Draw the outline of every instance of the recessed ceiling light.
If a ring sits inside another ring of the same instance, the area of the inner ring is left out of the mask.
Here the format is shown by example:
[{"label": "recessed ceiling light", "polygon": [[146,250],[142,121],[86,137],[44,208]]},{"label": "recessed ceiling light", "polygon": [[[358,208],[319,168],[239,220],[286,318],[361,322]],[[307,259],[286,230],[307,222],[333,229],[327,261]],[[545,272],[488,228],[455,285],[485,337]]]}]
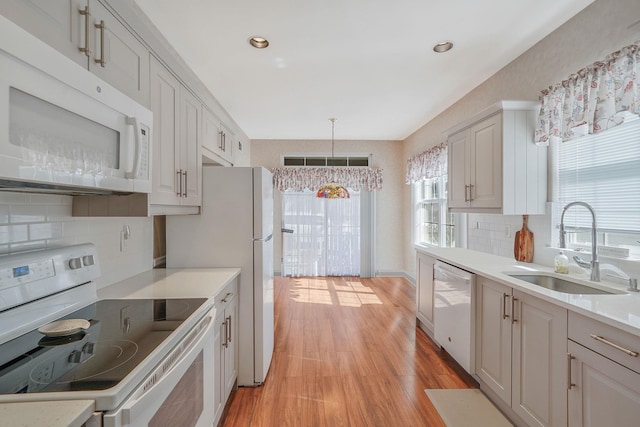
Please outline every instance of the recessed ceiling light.
[{"label": "recessed ceiling light", "polygon": [[269,41],[266,39],[262,37],[256,36],[254,36],[249,39],[249,43],[254,47],[259,49],[263,49],[269,46]]},{"label": "recessed ceiling light", "polygon": [[436,44],[433,48],[434,52],[441,53],[446,52],[452,49],[453,47],[453,43],[449,41],[444,41],[446,42],[440,42]]}]

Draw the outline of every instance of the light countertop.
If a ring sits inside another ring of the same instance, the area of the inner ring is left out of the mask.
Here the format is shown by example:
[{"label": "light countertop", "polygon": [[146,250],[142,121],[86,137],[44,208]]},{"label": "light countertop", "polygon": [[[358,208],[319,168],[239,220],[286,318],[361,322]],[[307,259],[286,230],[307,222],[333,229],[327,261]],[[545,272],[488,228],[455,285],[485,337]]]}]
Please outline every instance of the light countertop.
[{"label": "light countertop", "polygon": [[142,298],[212,298],[222,289],[240,274],[240,268],[195,268],[191,269],[154,269],[137,275],[117,283],[98,290],[99,299]]},{"label": "light countertop", "polygon": [[81,427],[94,411],[94,400],[68,400],[66,401],[34,402],[6,403],[0,405],[0,425],[7,427],[34,427],[38,426],[57,427]]},{"label": "light countertop", "polygon": [[[560,275],[553,273],[553,268],[531,263],[519,262],[509,258],[466,249],[454,248],[429,248],[415,245],[415,249],[420,252],[508,286],[547,301],[554,303],[567,309],[636,335],[640,337],[640,293],[626,292],[626,286],[620,282],[606,281],[595,283],[589,281],[589,274],[582,272],[572,271],[567,275]],[[510,277],[506,273],[525,274],[532,271],[548,272],[557,277],[572,279],[589,286],[621,292],[620,294],[605,295],[568,294],[551,290]]]}]

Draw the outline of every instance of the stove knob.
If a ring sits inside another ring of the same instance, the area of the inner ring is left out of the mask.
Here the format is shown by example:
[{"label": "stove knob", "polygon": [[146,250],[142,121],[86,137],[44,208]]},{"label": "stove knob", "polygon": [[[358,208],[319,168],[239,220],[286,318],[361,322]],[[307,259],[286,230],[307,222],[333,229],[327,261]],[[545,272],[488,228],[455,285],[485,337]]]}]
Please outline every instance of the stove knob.
[{"label": "stove knob", "polygon": [[68,358],[68,362],[71,363],[80,363],[82,359],[82,352],[80,351],[75,350],[69,354]]},{"label": "stove knob", "polygon": [[82,267],[82,262],[81,258],[73,258],[68,261],[68,264],[71,270],[73,270],[78,269]]},{"label": "stove knob", "polygon": [[82,349],[82,353],[90,355],[94,354],[95,346],[95,344],[91,342],[87,342],[83,347]]},{"label": "stove knob", "polygon": [[90,266],[95,264],[94,258],[93,255],[86,255],[82,257],[82,262],[84,266]]}]

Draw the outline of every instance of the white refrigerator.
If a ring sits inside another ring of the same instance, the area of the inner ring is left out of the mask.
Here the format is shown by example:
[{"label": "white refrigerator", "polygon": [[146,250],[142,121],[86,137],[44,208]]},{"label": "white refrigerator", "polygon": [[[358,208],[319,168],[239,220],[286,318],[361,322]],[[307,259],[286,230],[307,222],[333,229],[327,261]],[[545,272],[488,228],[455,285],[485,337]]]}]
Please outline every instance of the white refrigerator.
[{"label": "white refrigerator", "polygon": [[224,167],[203,165],[203,174],[201,215],[167,216],[166,226],[167,236],[167,268],[191,268],[240,267],[238,336],[239,352],[238,386],[255,386],[264,382],[271,362],[274,344],[273,235],[273,186],[272,175],[267,169],[260,167]]}]

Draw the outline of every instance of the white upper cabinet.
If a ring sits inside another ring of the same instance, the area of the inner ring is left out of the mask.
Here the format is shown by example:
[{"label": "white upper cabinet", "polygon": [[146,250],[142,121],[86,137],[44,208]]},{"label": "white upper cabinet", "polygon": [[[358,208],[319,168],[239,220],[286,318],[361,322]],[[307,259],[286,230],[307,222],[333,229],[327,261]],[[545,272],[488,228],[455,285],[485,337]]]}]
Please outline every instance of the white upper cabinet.
[{"label": "white upper cabinet", "polygon": [[217,163],[233,165],[233,151],[234,135],[208,107],[203,104],[202,111],[203,119],[202,141],[203,157]]},{"label": "white upper cabinet", "polygon": [[149,107],[149,52],[141,42],[97,0],[3,0],[0,4],[0,13],[82,66],[88,69],[119,90],[143,105]]},{"label": "white upper cabinet", "polygon": [[520,101],[503,101],[491,107],[447,132],[448,150],[448,207],[450,211],[465,212],[501,213],[506,215],[525,214],[545,214],[547,179],[547,148],[533,144],[534,130],[539,106],[538,102]]},{"label": "white upper cabinet", "polygon": [[166,207],[154,210],[157,213],[171,213],[171,206],[191,206],[197,209],[201,204],[200,120],[200,103],[177,79],[173,74],[154,58],[151,63],[151,109],[154,113],[153,152],[153,187],[149,202],[153,205],[162,205]]}]

